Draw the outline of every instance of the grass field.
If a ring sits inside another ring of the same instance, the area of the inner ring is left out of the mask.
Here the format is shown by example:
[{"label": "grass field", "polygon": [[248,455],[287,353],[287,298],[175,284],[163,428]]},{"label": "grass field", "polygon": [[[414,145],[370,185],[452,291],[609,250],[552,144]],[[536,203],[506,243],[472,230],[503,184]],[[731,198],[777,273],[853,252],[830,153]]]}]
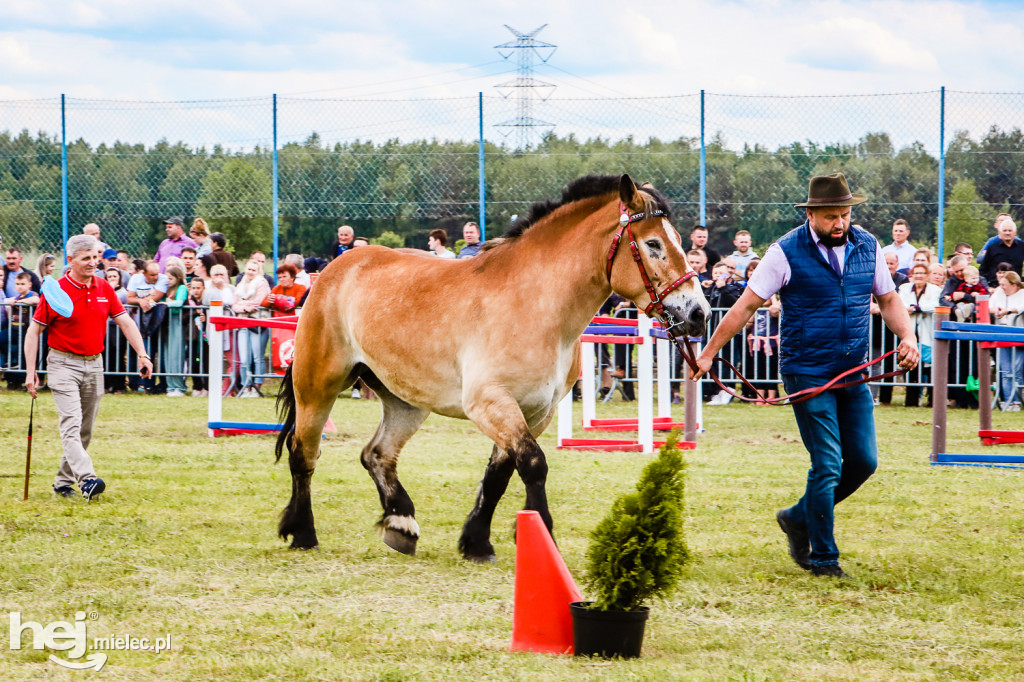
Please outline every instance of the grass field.
[{"label": "grass field", "polygon": [[[53,399],[42,393],[37,405],[30,500],[21,502],[28,403],[26,394],[0,393],[0,590],[4,608],[43,625],[89,612],[88,636],[172,637],[169,652],[113,651],[100,673],[68,671],[47,660],[48,651],[8,650],[7,623],[0,623],[0,679],[219,680],[638,680],[1009,680],[1024,676],[1024,475],[1022,471],[928,466],[930,411],[895,407],[877,409],[881,468],[865,487],[837,510],[837,536],[850,582],[813,578],[791,563],[773,513],[798,498],[808,464],[789,409],[732,405],[705,409],[707,431],[689,458],[686,534],[695,559],[674,596],[653,606],[642,658],[632,661],[597,661],[509,652],[513,610],[514,516],[523,503],[522,485],[515,478],[495,517],[496,564],[480,566],[461,561],[455,546],[490,447],[472,424],[432,416],[405,449],[400,470],[423,532],[416,557],[401,556],[382,545],[372,527],[380,512],[376,493],[357,456],[377,422],[378,403],[340,399],[332,416],[340,432],[327,438],[312,487],[321,551],[293,552],[276,536],[276,520],[291,491],[287,464],[274,464],[269,436],[207,439],[204,400],[137,396],[105,397],[91,453],[109,489],[95,502],[55,499],[49,492],[60,452]],[[580,576],[589,533],[619,493],[632,487],[646,455],[556,452],[551,428],[542,441],[551,462],[548,486],[557,542],[570,570]],[[950,413],[950,452],[978,452],[976,412]],[[226,418],[272,420],[271,400],[227,401]],[[633,405],[614,403],[598,408],[601,417],[635,414]],[[997,415],[997,428],[1024,428],[1024,415]]]}]

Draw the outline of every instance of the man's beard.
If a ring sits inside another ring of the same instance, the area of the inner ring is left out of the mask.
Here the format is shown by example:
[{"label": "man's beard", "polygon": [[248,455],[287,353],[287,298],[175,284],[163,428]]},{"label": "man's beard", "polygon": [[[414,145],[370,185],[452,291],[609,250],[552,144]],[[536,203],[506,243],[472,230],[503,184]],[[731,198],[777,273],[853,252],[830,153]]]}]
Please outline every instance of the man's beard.
[{"label": "man's beard", "polygon": [[830,248],[841,246],[847,243],[848,239],[848,232],[844,232],[841,236],[834,237],[830,234],[823,235],[819,234],[819,239],[821,243]]}]

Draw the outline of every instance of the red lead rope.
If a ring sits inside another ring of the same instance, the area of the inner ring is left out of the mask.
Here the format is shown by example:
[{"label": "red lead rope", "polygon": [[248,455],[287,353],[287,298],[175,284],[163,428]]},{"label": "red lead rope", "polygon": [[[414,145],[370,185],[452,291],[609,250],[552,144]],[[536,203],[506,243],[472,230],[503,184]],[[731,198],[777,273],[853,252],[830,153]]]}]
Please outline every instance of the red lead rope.
[{"label": "red lead rope", "polygon": [[[877,358],[845,371],[823,385],[804,389],[788,395],[776,398],[746,398],[725,385],[713,370],[708,372],[708,376],[725,392],[742,401],[751,402],[761,402],[773,405],[790,405],[806,401],[828,390],[848,387],[904,374],[909,370],[901,369],[872,376],[863,376],[855,380],[838,383],[844,378],[862,372],[871,366],[879,363],[898,351],[892,350]],[[689,342],[673,336],[673,340],[679,348],[681,353],[693,372],[698,372],[695,354]],[[722,363],[732,370],[742,384],[757,394],[757,389],[739,372],[731,362],[724,358],[715,356],[714,362]]]}]

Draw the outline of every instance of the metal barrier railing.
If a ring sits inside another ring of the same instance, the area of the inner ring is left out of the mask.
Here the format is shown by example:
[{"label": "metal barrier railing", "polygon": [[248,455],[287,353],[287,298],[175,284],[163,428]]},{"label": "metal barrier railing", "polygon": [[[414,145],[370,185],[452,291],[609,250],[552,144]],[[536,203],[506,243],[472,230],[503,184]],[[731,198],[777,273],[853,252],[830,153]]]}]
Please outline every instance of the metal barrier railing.
[{"label": "metal barrier railing", "polygon": [[[204,390],[209,366],[208,348],[205,338],[205,306],[168,307],[161,323],[151,330],[147,329],[146,315],[135,306],[126,306],[143,331],[147,352],[154,358],[154,377],[150,380],[139,379],[137,357],[115,322],[108,323],[104,355],[106,387],[110,391],[150,390],[178,379],[191,379],[193,390]],[[226,391],[236,390],[250,377],[262,380],[276,377],[267,358],[270,334],[269,329],[256,333],[246,330],[231,330],[226,338],[225,363]],[[749,329],[744,329],[720,351],[751,381],[766,388],[780,384],[777,348],[771,341],[754,341]],[[28,324],[19,324],[34,314],[35,306],[3,304],[4,314],[0,323],[0,369],[9,383],[24,377],[23,337]],[[615,377],[624,396],[634,395],[633,387],[637,381],[632,346],[603,346],[597,354],[596,385],[601,387],[606,373],[621,370],[622,376]],[[976,350],[971,343],[951,343],[950,387],[965,388],[976,363]],[[931,385],[930,365],[923,363],[912,372],[871,384],[873,392],[883,392],[895,386],[920,390]],[[896,347],[898,340],[883,324],[879,315],[871,315],[872,356],[876,357]],[[684,376],[684,364],[678,349],[672,347],[670,372],[676,389]],[[44,332],[41,341],[36,371],[46,375],[46,336]],[[712,309],[708,332],[710,336],[728,309]],[[263,370],[259,372],[253,360],[261,354],[251,351],[253,341],[262,348]],[[702,380],[700,388],[706,392],[717,390],[711,381]],[[636,309],[625,309],[615,315],[635,318]],[[248,353],[249,362],[244,362],[238,351],[240,347]],[[884,363],[878,372],[892,370],[891,360]],[[765,353],[766,346],[772,347],[773,355]],[[247,334],[258,338],[241,338],[239,334]],[[734,378],[723,374],[722,379],[727,382]]]},{"label": "metal barrier railing", "polygon": [[[160,322],[151,325],[153,318],[137,306],[125,305],[142,332],[147,353],[153,358],[154,370],[152,378],[143,380],[138,374],[138,357],[114,320],[108,321],[103,354],[105,388],[111,392],[166,390],[177,385],[184,391],[185,379],[191,379],[193,391],[206,390],[210,359],[206,339],[206,306],[163,307]],[[253,330],[241,329],[226,333],[224,357],[225,392],[237,391],[248,379],[263,380],[278,377],[272,370],[269,358],[270,329]],[[2,303],[3,313],[0,318],[0,371],[9,385],[20,386],[24,381],[25,364],[23,339],[36,307]],[[41,376],[46,375],[47,337],[45,330],[41,337],[36,369]],[[248,363],[240,355],[240,349],[247,351]],[[261,356],[263,362],[254,361]]]},{"label": "metal barrier railing", "polygon": [[[778,347],[768,339],[755,342],[748,327],[733,338],[720,352],[721,356],[729,359],[745,377],[760,388],[777,388],[781,383],[778,367]],[[636,395],[632,387],[636,381],[636,373],[632,356],[632,347],[617,345],[611,352],[607,349],[597,352],[596,382],[600,388],[605,372],[619,371],[625,375],[616,379],[624,396]],[[899,387],[920,390],[931,387],[931,363],[922,363],[909,373],[869,384],[874,394]],[[976,350],[972,344],[965,343],[951,349],[954,359],[951,367],[949,387],[965,388],[972,371],[976,366]],[[880,315],[871,315],[871,357],[877,357],[896,348],[899,339],[885,327]],[[672,346],[670,370],[674,393],[685,375],[684,362],[677,348]],[[712,309],[706,339],[711,337],[728,308]],[[874,374],[895,370],[895,360],[888,359],[872,368]],[[706,397],[718,390],[712,381],[702,378],[700,387]],[[636,318],[636,309],[627,309],[615,314],[624,317]],[[734,378],[728,370],[720,376],[726,384]],[[764,351],[770,343],[774,354],[769,355]]]}]

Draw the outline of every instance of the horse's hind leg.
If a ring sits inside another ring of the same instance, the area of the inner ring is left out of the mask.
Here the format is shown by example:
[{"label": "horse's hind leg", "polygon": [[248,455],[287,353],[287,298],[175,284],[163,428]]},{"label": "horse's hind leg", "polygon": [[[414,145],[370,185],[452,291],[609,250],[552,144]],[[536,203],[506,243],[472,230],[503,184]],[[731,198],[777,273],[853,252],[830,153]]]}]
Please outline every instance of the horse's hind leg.
[{"label": "horse's hind leg", "polygon": [[398,398],[372,377],[363,376],[364,380],[377,392],[383,407],[382,419],[374,436],[362,451],[361,462],[372,478],[377,488],[383,510],[382,518],[377,524],[385,544],[392,549],[408,555],[414,555],[419,534],[413,502],[399,480],[397,473],[397,464],[400,451],[411,436],[419,429],[429,412],[411,405]]}]

